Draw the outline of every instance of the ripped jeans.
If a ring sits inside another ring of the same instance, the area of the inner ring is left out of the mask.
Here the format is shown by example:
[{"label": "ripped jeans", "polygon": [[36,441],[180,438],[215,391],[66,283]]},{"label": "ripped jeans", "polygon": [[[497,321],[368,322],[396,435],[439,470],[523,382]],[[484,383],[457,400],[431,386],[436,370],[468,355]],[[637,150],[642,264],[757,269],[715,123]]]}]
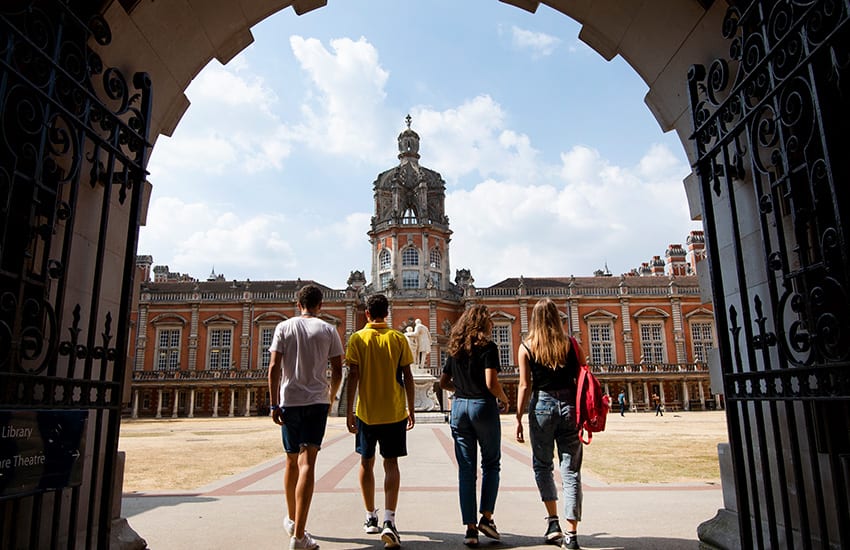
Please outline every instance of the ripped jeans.
[{"label": "ripped jeans", "polygon": [[530,435],[533,457],[533,468],[538,491],[543,501],[554,501],[558,499],[553,473],[554,451],[557,446],[562,482],[564,518],[580,522],[582,503],[581,469],[583,450],[576,425],[576,411],[574,403],[576,390],[553,391],[533,391],[528,410]]}]

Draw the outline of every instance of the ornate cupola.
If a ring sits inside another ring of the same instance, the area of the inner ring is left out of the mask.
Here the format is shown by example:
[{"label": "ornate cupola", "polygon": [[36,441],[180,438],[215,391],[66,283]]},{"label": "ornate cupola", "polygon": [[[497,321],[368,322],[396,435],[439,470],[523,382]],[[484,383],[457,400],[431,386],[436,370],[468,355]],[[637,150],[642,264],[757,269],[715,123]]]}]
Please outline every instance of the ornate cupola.
[{"label": "ornate cupola", "polygon": [[420,136],[411,129],[412,118],[408,114],[405,120],[407,128],[398,135],[399,165],[380,174],[373,184],[375,209],[368,234],[372,247],[372,279],[374,287],[379,290],[391,288],[410,291],[433,288],[444,290],[448,288],[450,231],[448,218],[445,214],[445,183],[439,173],[421,166],[419,162]]}]

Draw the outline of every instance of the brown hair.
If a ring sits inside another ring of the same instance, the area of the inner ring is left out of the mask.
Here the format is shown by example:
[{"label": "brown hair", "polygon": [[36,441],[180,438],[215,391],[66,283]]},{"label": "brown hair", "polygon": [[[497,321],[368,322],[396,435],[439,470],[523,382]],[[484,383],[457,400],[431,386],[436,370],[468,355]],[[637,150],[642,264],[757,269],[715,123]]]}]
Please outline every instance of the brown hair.
[{"label": "brown hair", "polygon": [[448,354],[456,356],[463,352],[469,356],[474,346],[485,344],[491,340],[492,324],[488,308],[484,305],[475,305],[465,310],[451,330],[448,346]]},{"label": "brown hair", "polygon": [[533,308],[526,343],[535,361],[553,369],[561,367],[565,364],[570,345],[570,341],[564,330],[560,315],[556,305],[551,299],[546,298],[537,302]]}]

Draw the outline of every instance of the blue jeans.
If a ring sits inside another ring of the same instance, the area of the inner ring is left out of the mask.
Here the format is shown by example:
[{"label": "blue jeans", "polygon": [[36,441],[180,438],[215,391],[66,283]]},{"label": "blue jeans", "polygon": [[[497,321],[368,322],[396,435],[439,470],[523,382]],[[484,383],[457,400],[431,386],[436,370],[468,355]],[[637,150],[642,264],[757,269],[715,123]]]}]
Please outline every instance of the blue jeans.
[{"label": "blue jeans", "polygon": [[541,391],[533,392],[528,408],[530,436],[533,455],[533,469],[540,496],[543,501],[553,501],[558,499],[553,473],[554,449],[557,444],[562,482],[564,517],[569,520],[580,521],[582,504],[581,469],[583,450],[577,431],[574,405],[568,403],[565,399],[575,400],[574,389],[569,396]]},{"label": "blue jeans", "polygon": [[451,414],[451,428],[455,446],[455,454],[458,465],[459,498],[463,524],[477,524],[476,503],[477,460],[478,446],[481,448],[481,467],[482,473],[481,494],[479,512],[494,512],[500,480],[501,436],[501,424],[498,407],[495,399],[470,399],[454,397],[452,405]]}]

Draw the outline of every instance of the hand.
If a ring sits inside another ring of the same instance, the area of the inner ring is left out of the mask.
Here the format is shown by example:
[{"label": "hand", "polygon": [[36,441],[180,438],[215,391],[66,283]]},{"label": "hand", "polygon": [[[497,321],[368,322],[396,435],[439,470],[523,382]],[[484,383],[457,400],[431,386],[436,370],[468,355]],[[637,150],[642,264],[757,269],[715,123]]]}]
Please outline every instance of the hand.
[{"label": "hand", "polygon": [[358,432],[357,426],[355,418],[353,414],[349,414],[347,417],[347,428],[349,432],[353,434],[357,434]]},{"label": "hand", "polygon": [[280,408],[274,408],[271,412],[271,416],[276,425],[284,425],[283,417],[282,416],[282,412]]},{"label": "hand", "polygon": [[411,430],[414,427],[415,423],[415,415],[413,411],[409,411],[408,417],[407,430]]},{"label": "hand", "polygon": [[521,419],[517,419],[516,437],[516,441],[520,443],[524,443],[524,430],[523,425]]},{"label": "hand", "polygon": [[497,399],[497,403],[498,409],[500,413],[506,413],[508,410],[508,403],[499,399]]}]

